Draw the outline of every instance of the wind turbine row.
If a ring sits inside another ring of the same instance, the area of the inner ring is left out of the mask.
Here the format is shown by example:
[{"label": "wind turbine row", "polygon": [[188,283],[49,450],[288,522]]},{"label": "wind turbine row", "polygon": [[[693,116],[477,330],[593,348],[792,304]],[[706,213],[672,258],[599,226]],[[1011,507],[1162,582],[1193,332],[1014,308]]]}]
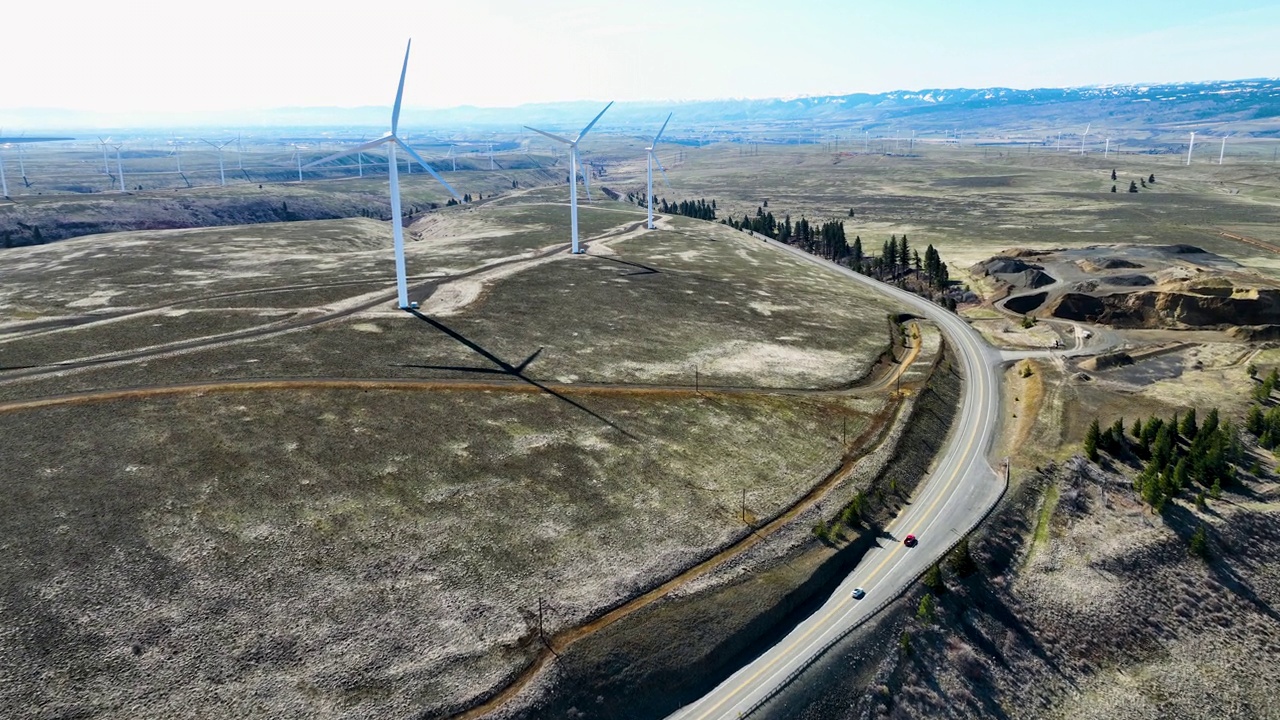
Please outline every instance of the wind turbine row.
[{"label": "wind turbine row", "polygon": [[378,139],[331,155],[299,167],[300,176],[302,170],[353,154],[358,154],[386,144],[388,167],[394,250],[396,267],[398,304],[401,309],[410,309],[410,302],[408,296],[401,207],[396,150],[400,148],[416,161],[456,199],[462,202],[462,197],[415,151],[401,140],[397,133],[407,67],[411,46],[411,39],[407,45],[391,117],[390,131]]}]

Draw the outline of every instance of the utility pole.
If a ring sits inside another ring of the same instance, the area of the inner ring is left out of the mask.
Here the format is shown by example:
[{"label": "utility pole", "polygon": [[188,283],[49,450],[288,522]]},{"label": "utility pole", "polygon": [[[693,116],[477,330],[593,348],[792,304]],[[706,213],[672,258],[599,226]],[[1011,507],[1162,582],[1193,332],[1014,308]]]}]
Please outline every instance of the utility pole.
[{"label": "utility pole", "polygon": [[695,394],[700,394],[699,385],[699,369],[697,365],[695,365]]}]

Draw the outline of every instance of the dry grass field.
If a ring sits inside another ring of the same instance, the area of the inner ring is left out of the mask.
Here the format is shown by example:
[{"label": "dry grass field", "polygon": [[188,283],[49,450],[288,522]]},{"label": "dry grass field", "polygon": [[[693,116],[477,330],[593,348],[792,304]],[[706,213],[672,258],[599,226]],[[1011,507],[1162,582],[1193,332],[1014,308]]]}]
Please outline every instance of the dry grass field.
[{"label": "dry grass field", "polygon": [[[5,504],[0,514],[0,555],[11,572],[0,605],[16,622],[0,634],[0,714],[16,715],[35,705],[55,715],[168,718],[199,706],[218,716],[345,717],[428,714],[457,709],[510,680],[537,654],[536,609],[543,600],[547,633],[572,627],[658,584],[747,534],[740,503],[752,519],[774,516],[795,502],[841,462],[841,434],[856,438],[887,399],[838,393],[866,376],[888,345],[890,304],[718,226],[675,218],[660,233],[639,231],[637,209],[604,200],[583,208],[580,218],[590,254],[537,256],[566,242],[564,206],[514,196],[500,203],[443,211],[410,226],[409,268],[433,276],[418,317],[381,304],[317,324],[292,328],[298,319],[321,318],[393,289],[386,224],[363,219],[107,234],[3,252],[14,280],[0,301],[20,316],[0,338],[0,367],[45,369],[53,374],[23,379],[0,372],[0,393],[6,400],[52,398],[76,391],[145,387],[157,391],[0,410]],[[298,387],[168,390],[168,386],[270,377],[473,381],[473,386],[416,385],[393,389]],[[209,344],[114,363],[110,354],[213,336]],[[216,336],[255,326],[271,332],[226,342]],[[50,364],[97,356],[107,362],[63,370]],[[735,392],[694,394],[693,384],[735,388]]]}]

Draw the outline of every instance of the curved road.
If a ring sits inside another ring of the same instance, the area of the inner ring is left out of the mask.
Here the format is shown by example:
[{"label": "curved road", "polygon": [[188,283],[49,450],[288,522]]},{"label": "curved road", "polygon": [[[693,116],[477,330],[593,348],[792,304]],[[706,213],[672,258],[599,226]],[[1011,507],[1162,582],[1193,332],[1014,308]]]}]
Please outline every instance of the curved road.
[{"label": "curved road", "polygon": [[[821,608],[774,646],[701,699],[670,716],[674,720],[702,720],[743,717],[750,714],[808,666],[820,654],[899,595],[973,527],[997,501],[1004,488],[1004,478],[995,472],[986,458],[997,430],[1000,395],[1000,367],[1005,359],[959,316],[915,295],[799,250],[770,240],[762,240],[772,246],[874,288],[936,323],[941,328],[963,367],[964,385],[961,408],[945,454],[939,459],[926,483],[887,529],[889,537],[873,548]],[[919,545],[908,549],[900,542],[908,533],[919,537]],[[858,601],[850,596],[855,587],[865,588],[866,596]]]}]

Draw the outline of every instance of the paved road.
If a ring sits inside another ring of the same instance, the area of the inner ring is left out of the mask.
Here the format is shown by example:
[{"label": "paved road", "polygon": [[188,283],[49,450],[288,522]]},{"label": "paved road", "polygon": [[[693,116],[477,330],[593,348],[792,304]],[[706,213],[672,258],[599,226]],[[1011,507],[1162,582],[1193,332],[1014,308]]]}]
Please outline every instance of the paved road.
[{"label": "paved road", "polygon": [[[939,325],[962,366],[964,382],[961,407],[946,450],[912,502],[887,529],[889,537],[881,540],[820,608],[777,644],[703,698],[672,715],[672,720],[702,720],[743,717],[758,707],[817,657],[821,652],[871,616],[884,603],[901,594],[997,501],[1003,489],[1003,481],[986,459],[998,427],[1002,354],[988,345],[962,318],[924,299],[786,245],[765,241],[778,248],[876,289]],[[908,533],[919,537],[919,545],[907,549],[901,542]],[[850,594],[856,586],[866,590],[865,598],[855,601]]]}]

